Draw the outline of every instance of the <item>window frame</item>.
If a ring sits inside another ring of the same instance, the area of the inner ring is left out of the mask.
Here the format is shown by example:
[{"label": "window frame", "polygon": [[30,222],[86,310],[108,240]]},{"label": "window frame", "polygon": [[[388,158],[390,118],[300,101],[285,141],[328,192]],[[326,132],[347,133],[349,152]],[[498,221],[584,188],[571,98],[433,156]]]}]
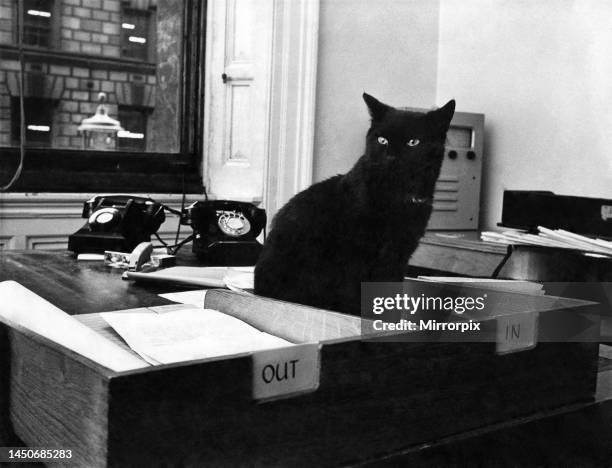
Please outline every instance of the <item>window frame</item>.
[{"label": "window frame", "polygon": [[[117,192],[174,193],[203,193],[202,177],[205,41],[207,1],[185,0],[182,18],[183,27],[182,44],[182,77],[180,98],[179,135],[179,153],[165,153],[42,148],[25,148],[25,158],[21,176],[8,191],[13,192]],[[18,168],[20,152],[18,147],[2,147],[0,162],[0,185],[8,182]],[[24,62],[45,60],[51,54],[69,60],[71,53],[59,51],[42,52],[39,48],[22,46]],[[0,56],[19,56],[18,46],[2,45],[0,49]],[[143,67],[143,61],[121,59],[122,64]],[[92,57],[92,61],[106,61],[100,57]]]}]

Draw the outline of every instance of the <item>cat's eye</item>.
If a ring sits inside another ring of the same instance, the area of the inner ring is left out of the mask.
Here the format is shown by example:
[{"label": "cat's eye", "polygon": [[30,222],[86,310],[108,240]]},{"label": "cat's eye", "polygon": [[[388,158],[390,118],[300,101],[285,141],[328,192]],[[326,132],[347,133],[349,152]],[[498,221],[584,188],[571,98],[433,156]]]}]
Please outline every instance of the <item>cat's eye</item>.
[{"label": "cat's eye", "polygon": [[388,140],[385,138],[381,136],[377,138],[377,140],[379,144],[383,145],[387,145],[388,144]]},{"label": "cat's eye", "polygon": [[407,145],[412,147],[417,146],[420,142],[420,140],[418,139],[411,139],[406,143]]}]

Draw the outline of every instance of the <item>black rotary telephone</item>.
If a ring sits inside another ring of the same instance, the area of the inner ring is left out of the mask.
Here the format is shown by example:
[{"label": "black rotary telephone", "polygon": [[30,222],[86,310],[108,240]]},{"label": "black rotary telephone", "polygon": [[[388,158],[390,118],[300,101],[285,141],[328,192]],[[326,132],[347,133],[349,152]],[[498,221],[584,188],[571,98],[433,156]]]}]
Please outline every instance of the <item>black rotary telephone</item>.
[{"label": "black rotary telephone", "polygon": [[126,252],[132,251],[139,243],[150,241],[150,236],[156,232],[165,219],[164,209],[162,205],[149,198],[126,195],[98,195],[84,203],[82,217],[88,220],[86,224],[75,233],[69,236],[68,249],[77,253],[102,253],[106,250]]},{"label": "black rotary telephone", "polygon": [[263,246],[256,239],[265,227],[267,219],[265,210],[258,208],[250,203],[227,200],[196,201],[184,210],[181,220],[182,224],[190,225],[194,232],[192,251],[200,258],[210,265],[242,266],[255,264]]}]

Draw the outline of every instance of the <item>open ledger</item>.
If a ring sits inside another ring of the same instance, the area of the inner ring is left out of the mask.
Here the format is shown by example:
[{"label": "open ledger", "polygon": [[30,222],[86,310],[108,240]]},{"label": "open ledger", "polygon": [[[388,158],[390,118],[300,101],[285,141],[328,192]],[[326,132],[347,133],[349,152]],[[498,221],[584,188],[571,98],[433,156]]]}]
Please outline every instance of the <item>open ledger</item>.
[{"label": "open ledger", "polygon": [[239,319],[215,310],[198,308],[194,306],[186,306],[182,308],[172,308],[168,311],[158,308],[161,313],[152,312],[128,311],[101,313],[102,318],[126,341],[130,348],[151,364],[163,364],[243,353],[275,348],[291,346],[292,343],[257,329]]}]

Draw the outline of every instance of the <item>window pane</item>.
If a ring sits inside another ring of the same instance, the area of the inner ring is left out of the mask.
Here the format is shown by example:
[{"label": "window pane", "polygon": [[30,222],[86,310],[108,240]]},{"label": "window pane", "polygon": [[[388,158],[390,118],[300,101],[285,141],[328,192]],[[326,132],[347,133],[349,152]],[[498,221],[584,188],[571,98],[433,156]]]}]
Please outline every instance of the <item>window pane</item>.
[{"label": "window pane", "polygon": [[140,60],[147,60],[149,55],[149,51],[152,41],[150,31],[150,25],[155,19],[152,10],[145,11],[128,8],[125,3],[122,13],[121,33],[122,39],[122,56]]},{"label": "window pane", "polygon": [[[25,0],[23,4],[24,24],[23,38],[25,71],[23,89],[26,125],[42,111],[37,105],[45,104],[43,115],[49,121],[34,127],[50,130],[26,130],[27,145],[66,149],[82,149],[92,138],[89,132],[102,132],[83,121],[94,116],[99,105],[99,93],[107,95],[102,113],[119,123],[106,129],[101,141],[107,142],[106,150],[177,153],[179,149],[179,136],[182,29],[184,3],[180,0]],[[0,146],[16,146],[19,142],[19,105],[20,87],[16,21],[18,15],[16,2],[0,1],[0,42],[2,53],[0,64]]]},{"label": "window pane", "polygon": [[[51,143],[51,138],[53,122],[54,103],[52,100],[37,98],[26,98],[24,101],[26,140],[26,146],[38,146],[49,147]],[[12,141],[14,145],[18,145],[20,141],[20,136],[21,132],[20,121],[21,110],[19,98],[12,98],[11,103]]]},{"label": "window pane", "polygon": [[124,129],[130,129],[118,132],[118,143],[119,149],[126,151],[146,151],[146,146],[147,124],[148,116],[146,110],[141,110],[137,108],[133,108],[128,106],[119,106],[119,118]]},{"label": "window pane", "polygon": [[23,41],[24,45],[46,47],[50,47],[51,29],[51,21],[53,4],[53,0],[24,0],[24,32]]}]

